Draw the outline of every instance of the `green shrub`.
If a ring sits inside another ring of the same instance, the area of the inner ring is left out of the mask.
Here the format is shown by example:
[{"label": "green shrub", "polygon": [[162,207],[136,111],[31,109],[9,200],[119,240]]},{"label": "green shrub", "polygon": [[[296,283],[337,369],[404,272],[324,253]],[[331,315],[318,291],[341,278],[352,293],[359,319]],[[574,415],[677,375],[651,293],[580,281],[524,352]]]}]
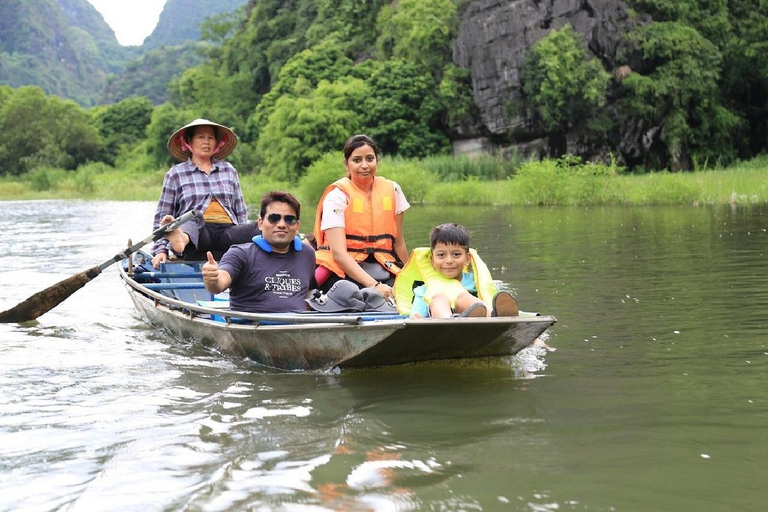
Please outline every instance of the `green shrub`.
[{"label": "green shrub", "polygon": [[690,204],[699,200],[701,194],[701,188],[696,182],[692,180],[690,175],[678,173],[659,172],[646,176],[644,182],[641,194],[637,202],[642,204],[653,205]]},{"label": "green shrub", "polygon": [[24,195],[27,191],[27,187],[19,181],[12,181],[3,179],[5,180],[0,180],[0,197],[4,200],[13,199],[17,199]]},{"label": "green shrub", "polygon": [[298,185],[302,199],[308,203],[317,204],[327,186],[345,175],[345,169],[343,163],[343,158],[339,152],[330,152],[325,154],[309,166],[305,175],[300,178]]},{"label": "green shrub", "polygon": [[515,180],[517,187],[517,195],[520,201],[527,204],[548,205],[563,204],[565,194],[562,185],[563,168],[557,166],[557,160],[545,160],[543,161],[533,161],[524,163],[518,170]]},{"label": "green shrub", "polygon": [[423,203],[428,192],[437,180],[437,178],[434,173],[422,167],[418,161],[401,159],[383,159],[377,172],[378,176],[383,176],[398,183],[402,189],[406,197],[411,204],[419,203]]},{"label": "green shrub", "polygon": [[94,167],[82,166],[74,173],[74,188],[79,193],[87,196],[92,194],[95,192],[96,188],[94,177],[96,176],[97,172]]},{"label": "green shrub", "polygon": [[471,178],[464,182],[459,182],[441,183],[431,189],[427,198],[429,203],[444,205],[462,205],[487,204],[487,198],[485,186],[478,179]]},{"label": "green shrub", "polygon": [[77,167],[77,172],[89,172],[95,175],[98,174],[103,174],[113,172],[115,169],[111,166],[103,162],[88,162]]},{"label": "green shrub", "polygon": [[[240,180],[244,198],[250,213],[250,217],[254,219],[258,217],[260,204],[263,195],[268,192],[278,190],[287,191],[296,196],[296,186],[289,183],[275,180],[266,179],[264,176],[252,174],[240,175]],[[297,197],[302,203],[301,198]]]},{"label": "green shrub", "polygon": [[39,192],[56,190],[63,179],[65,179],[67,173],[64,169],[52,168],[47,166],[43,166],[35,169],[26,175],[26,180],[29,182],[32,189]]},{"label": "green shrub", "polygon": [[442,181],[460,181],[470,177],[474,177],[486,180],[500,180],[514,175],[521,162],[521,158],[516,154],[509,158],[505,158],[500,155],[483,155],[475,157],[471,157],[464,155],[458,155],[454,156],[446,155],[427,157],[419,161],[420,166],[432,172]]}]

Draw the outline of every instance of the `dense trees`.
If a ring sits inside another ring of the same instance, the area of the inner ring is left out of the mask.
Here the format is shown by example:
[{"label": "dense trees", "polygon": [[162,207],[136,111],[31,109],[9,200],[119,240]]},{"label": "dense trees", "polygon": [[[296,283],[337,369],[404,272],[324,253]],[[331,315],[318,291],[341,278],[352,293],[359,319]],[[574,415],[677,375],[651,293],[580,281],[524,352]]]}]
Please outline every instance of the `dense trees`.
[{"label": "dense trees", "polygon": [[102,107],[95,111],[94,119],[102,139],[103,145],[100,159],[106,163],[113,165],[122,147],[130,147],[142,141],[146,136],[146,127],[150,123],[153,107],[152,103],[147,97],[133,97],[121,101],[113,105]]},{"label": "dense trees", "polygon": [[737,116],[721,104],[718,84],[722,57],[715,44],[706,39],[693,27],[674,22],[658,22],[643,27],[636,36],[645,61],[652,64],[647,74],[631,74],[623,83],[628,93],[626,100],[629,110],[647,119],[651,125],[663,126],[660,137],[667,147],[671,159],[670,166],[675,170],[689,167],[688,156],[707,158],[730,158],[735,147],[732,139],[739,122]]},{"label": "dense trees", "polygon": [[[306,174],[307,167],[329,151],[338,151],[347,135],[364,131],[377,139],[387,155],[422,157],[450,152],[450,138],[480,124],[469,70],[454,66],[451,57],[462,3],[449,0],[253,0],[243,10],[210,19],[202,25],[203,42],[151,52],[130,67],[131,77],[111,80],[108,99],[119,103],[86,110],[32,88],[0,88],[0,127],[13,134],[0,143],[0,157],[11,163],[3,173],[24,173],[42,164],[70,168],[91,159],[116,164],[130,154],[137,168],[162,168],[171,163],[164,145],[171,131],[199,116],[234,127],[242,142],[231,158],[242,173],[260,173],[271,178],[296,181]],[[536,134],[563,134],[575,128],[610,130],[600,125],[609,115],[612,128],[630,119],[658,138],[668,158],[646,163],[679,169],[758,154],[768,144],[768,3],[764,0],[628,0],[634,11],[651,16],[625,37],[617,63],[605,63],[591,55],[582,36],[569,27],[548,30],[529,50],[519,74],[525,102],[509,106],[509,117],[522,116]],[[0,45],[0,72],[8,68],[21,73],[38,65]],[[612,81],[609,67],[632,61],[628,75]],[[74,32],[80,48],[89,49],[88,39]],[[167,90],[156,87],[163,70],[163,83],[173,75]],[[513,144],[512,136],[495,135],[502,144]],[[21,9],[23,4],[14,0],[1,9]],[[33,44],[29,37],[0,44]]]},{"label": "dense trees", "polygon": [[70,100],[62,100],[54,96],[46,96],[40,88],[33,86],[26,86],[9,93],[8,89],[4,88],[0,110],[0,132],[3,136],[0,140],[0,159],[7,164],[0,168],[0,174],[18,175],[42,166],[47,166],[72,169],[87,161],[96,159],[101,143],[100,137],[87,112]]},{"label": "dense trees", "polygon": [[547,132],[562,132],[577,122],[583,122],[605,102],[609,76],[598,60],[589,58],[580,37],[572,31],[570,25],[559,31],[555,30],[532,46],[528,54],[522,70],[523,89],[530,100],[534,118],[541,122]]}]

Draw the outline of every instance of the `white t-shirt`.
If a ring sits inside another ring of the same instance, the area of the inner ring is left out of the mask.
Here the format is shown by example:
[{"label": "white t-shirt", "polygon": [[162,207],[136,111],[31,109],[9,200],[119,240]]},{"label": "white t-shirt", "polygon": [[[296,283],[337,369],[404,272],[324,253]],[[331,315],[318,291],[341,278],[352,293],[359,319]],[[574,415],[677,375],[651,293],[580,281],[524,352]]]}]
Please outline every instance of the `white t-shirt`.
[{"label": "white t-shirt", "polygon": [[[323,202],[321,229],[323,231],[332,228],[345,228],[345,212],[349,202],[348,196],[339,188],[333,188],[326,196]],[[399,185],[393,182],[395,194],[395,214],[398,215],[407,210],[410,206]]]}]

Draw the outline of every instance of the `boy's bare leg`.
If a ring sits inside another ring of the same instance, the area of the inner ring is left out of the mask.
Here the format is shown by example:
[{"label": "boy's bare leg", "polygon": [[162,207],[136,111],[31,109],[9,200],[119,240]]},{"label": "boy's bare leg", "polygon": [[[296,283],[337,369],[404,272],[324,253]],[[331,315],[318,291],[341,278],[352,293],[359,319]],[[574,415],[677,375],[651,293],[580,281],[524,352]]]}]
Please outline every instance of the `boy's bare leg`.
[{"label": "boy's bare leg", "polygon": [[445,295],[439,294],[433,297],[429,304],[430,316],[433,318],[447,318],[451,317],[452,313],[450,301]]},{"label": "boy's bare leg", "polygon": [[[460,314],[462,313],[475,303],[483,303],[480,299],[465,291],[461,293],[458,297],[456,301],[456,312]],[[489,308],[487,308],[486,316],[490,316],[491,312]]]},{"label": "boy's bare leg", "polygon": [[[166,238],[171,244],[173,251],[179,254],[183,253],[186,246],[190,241],[189,236],[178,227],[166,235]],[[167,215],[161,220],[161,225],[167,224],[174,220],[173,216]]]}]

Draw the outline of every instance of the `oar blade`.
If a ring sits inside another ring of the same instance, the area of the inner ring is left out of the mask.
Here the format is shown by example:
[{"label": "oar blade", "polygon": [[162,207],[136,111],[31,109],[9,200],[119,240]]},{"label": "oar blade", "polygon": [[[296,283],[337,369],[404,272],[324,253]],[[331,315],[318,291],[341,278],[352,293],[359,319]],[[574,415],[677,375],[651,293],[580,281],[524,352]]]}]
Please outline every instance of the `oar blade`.
[{"label": "oar blade", "polygon": [[72,276],[49,287],[31,296],[23,302],[10,309],[0,313],[0,323],[20,323],[33,320],[55,307],[101,273],[101,269],[97,266]]},{"label": "oar blade", "polygon": [[44,290],[30,297],[25,301],[10,309],[0,313],[0,323],[20,323],[33,320],[52,309],[101,273],[103,269],[127,257],[151,241],[160,239],[172,230],[194,218],[201,217],[197,211],[193,210],[187,212],[168,224],[161,226],[145,239],[97,266],[75,275],[51,286]]}]

